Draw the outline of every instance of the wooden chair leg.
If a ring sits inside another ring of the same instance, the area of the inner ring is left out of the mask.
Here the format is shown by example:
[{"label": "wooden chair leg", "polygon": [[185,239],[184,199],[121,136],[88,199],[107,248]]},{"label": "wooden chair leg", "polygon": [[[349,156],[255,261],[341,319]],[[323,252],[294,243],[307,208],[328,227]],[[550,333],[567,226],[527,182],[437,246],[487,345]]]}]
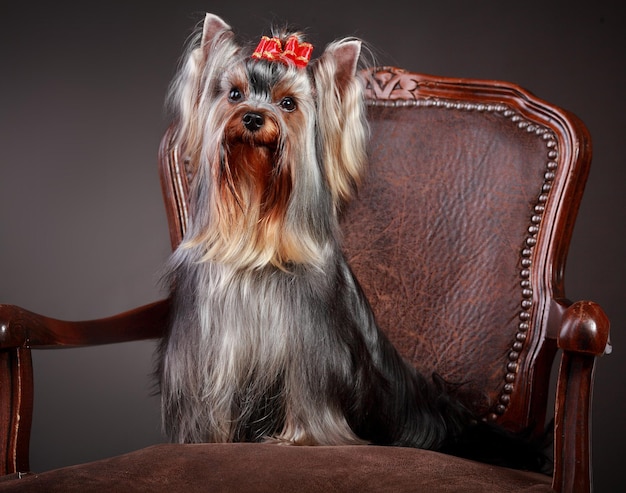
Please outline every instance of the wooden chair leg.
[{"label": "wooden chair leg", "polygon": [[593,489],[591,459],[590,428],[591,407],[594,373],[596,358],[610,349],[609,338],[610,323],[601,307],[593,302],[581,301],[570,306],[565,312],[557,339],[558,346],[563,352],[559,371],[555,409],[555,463],[552,488],[561,493],[588,493]]},{"label": "wooden chair leg", "polygon": [[588,432],[591,412],[589,403],[591,399],[581,398],[581,394],[591,396],[591,386],[595,364],[595,357],[575,355],[564,353],[562,357],[559,382],[557,409],[563,410],[556,413],[557,419],[555,426],[555,448],[557,460],[555,466],[553,481],[553,488],[557,491],[562,492],[589,493],[592,489],[592,472],[590,464],[590,436]]},{"label": "wooden chair leg", "polygon": [[30,349],[24,348],[0,350],[0,475],[16,473],[29,471],[29,443],[32,420],[33,400],[33,373],[31,353]]}]

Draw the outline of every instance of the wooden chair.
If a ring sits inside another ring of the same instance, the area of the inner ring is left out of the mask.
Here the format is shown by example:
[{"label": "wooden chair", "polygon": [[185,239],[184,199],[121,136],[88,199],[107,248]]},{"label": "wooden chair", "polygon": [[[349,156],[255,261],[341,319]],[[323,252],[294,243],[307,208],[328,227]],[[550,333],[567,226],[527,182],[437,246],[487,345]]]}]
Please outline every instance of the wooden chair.
[{"label": "wooden chair", "polygon": [[[450,381],[461,382],[485,396],[472,404],[481,415],[513,431],[530,430],[532,437],[542,436],[548,411],[551,367],[559,349],[560,359],[554,409],[554,473],[552,477],[491,466],[428,451],[391,447],[290,447],[262,444],[158,445],[109,459],[15,479],[29,470],[28,447],[32,408],[31,349],[91,345],[161,337],[169,313],[167,299],[107,319],[85,322],[66,322],[43,317],[14,306],[0,306],[0,471],[6,475],[0,491],[460,491],[590,491],[591,483],[589,411],[595,358],[608,350],[609,321],[598,305],[588,301],[570,302],[565,298],[563,274],[568,246],[591,160],[591,139],[583,124],[573,115],[540,100],[515,85],[501,82],[433,77],[386,67],[361,73],[367,85],[368,116],[371,123],[370,172],[357,200],[344,214],[345,249],[382,325],[401,352],[423,372],[437,371]],[[180,242],[188,218],[185,161],[170,144],[172,129],[164,137],[160,152],[160,167],[173,247]]]}]

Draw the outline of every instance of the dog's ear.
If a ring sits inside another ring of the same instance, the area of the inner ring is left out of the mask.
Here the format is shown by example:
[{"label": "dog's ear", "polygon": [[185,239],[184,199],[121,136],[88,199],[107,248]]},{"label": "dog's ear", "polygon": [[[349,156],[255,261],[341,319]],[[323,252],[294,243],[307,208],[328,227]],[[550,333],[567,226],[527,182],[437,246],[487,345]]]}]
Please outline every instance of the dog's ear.
[{"label": "dog's ear", "polygon": [[214,41],[215,40],[224,34],[232,32],[231,28],[225,21],[215,14],[207,13],[204,20],[202,33],[201,44],[205,57],[210,49],[210,48]]},{"label": "dog's ear", "polygon": [[191,38],[179,70],[171,85],[168,100],[178,122],[177,142],[185,156],[190,158],[192,162],[192,168],[197,165],[197,156],[202,140],[203,124],[207,119],[206,113],[210,105],[210,98],[214,95],[216,86],[220,77],[233,62],[233,58],[239,49],[234,40],[234,35],[229,25],[224,22],[221,18],[213,14],[206,14],[202,28]]},{"label": "dog's ear", "polygon": [[331,43],[313,66],[313,77],[315,82],[317,97],[317,113],[321,154],[323,161],[327,182],[337,209],[352,198],[361,179],[366,159],[367,123],[365,119],[363,100],[363,86],[356,74],[361,51],[361,40],[349,38]]},{"label": "dog's ear", "polygon": [[328,57],[334,59],[335,71],[335,79],[338,89],[341,91],[349,84],[356,74],[359,59],[361,51],[362,42],[357,39],[351,39],[347,39],[338,41],[328,46],[324,53],[323,57]]}]

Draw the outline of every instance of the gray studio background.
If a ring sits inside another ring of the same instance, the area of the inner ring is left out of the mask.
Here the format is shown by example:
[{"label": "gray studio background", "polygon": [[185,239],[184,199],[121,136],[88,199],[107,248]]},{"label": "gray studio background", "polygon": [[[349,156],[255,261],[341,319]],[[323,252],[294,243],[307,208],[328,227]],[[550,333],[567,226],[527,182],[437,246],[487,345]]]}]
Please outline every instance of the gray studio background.
[{"label": "gray studio background", "polygon": [[[623,471],[625,441],[626,319],[623,280],[626,276],[624,239],[626,158],[624,153],[626,58],[624,48],[626,21],[620,2],[510,1],[415,0],[366,3],[360,1],[237,1],[231,2],[176,0],[156,2],[109,1],[5,1],[0,7],[0,302],[11,303],[54,317],[73,320],[107,316],[154,300],[161,295],[157,286],[159,269],[169,253],[169,240],[156,167],[157,146],[167,123],[163,110],[163,97],[190,29],[206,10],[220,14],[247,38],[256,39],[272,21],[288,21],[307,28],[318,55],[329,40],[352,34],[370,41],[381,63],[439,75],[512,81],[583,118],[594,140],[594,161],[572,243],[566,278],[568,297],[599,301],[612,319],[614,354],[599,361],[593,413],[594,468],[597,492],[615,491]],[[36,395],[31,454],[32,469],[39,471],[114,455],[161,441],[157,398],[150,397],[153,342],[84,349],[39,352],[34,355]]]}]

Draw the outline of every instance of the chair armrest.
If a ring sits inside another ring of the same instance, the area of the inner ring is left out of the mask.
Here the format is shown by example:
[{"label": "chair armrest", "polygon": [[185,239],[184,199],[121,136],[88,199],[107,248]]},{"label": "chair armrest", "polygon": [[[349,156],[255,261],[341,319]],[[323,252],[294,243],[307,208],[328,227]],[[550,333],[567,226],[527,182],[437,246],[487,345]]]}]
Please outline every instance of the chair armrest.
[{"label": "chair armrest", "polygon": [[148,339],[161,337],[164,333],[167,325],[170,305],[169,300],[165,299],[110,317],[86,321],[64,321],[43,316],[13,305],[0,305],[0,349],[19,348],[44,348],[89,346]]},{"label": "chair armrest", "polygon": [[553,487],[556,491],[569,492],[587,492],[591,490],[592,474],[590,459],[590,433],[591,401],[596,357],[610,352],[609,334],[610,324],[606,315],[598,304],[588,301],[579,301],[568,307],[564,312],[557,337],[557,345],[563,352],[559,369],[555,407],[555,449]]},{"label": "chair armrest", "polygon": [[33,373],[31,357],[31,348],[75,347],[124,342],[161,337],[165,332],[169,316],[170,301],[166,299],[107,318],[78,322],[64,321],[43,316],[13,305],[0,305],[0,475],[29,471],[29,444],[33,402]]}]

